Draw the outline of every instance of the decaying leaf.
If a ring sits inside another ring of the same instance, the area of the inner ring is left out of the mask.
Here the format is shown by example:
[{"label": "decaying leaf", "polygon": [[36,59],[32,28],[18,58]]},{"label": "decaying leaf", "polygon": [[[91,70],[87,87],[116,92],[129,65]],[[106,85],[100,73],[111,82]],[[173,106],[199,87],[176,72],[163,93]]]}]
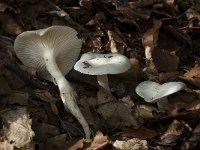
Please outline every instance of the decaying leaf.
[{"label": "decaying leaf", "polygon": [[146,140],[140,140],[136,138],[135,138],[125,141],[121,141],[117,140],[113,143],[113,147],[114,146],[116,150],[148,150],[148,145]]},{"label": "decaying leaf", "polygon": [[185,126],[183,123],[176,120],[174,120],[170,125],[163,135],[161,137],[162,144],[166,145],[168,144],[172,144],[174,143],[181,138],[181,136],[183,133]]},{"label": "decaying leaf", "polygon": [[98,111],[101,116],[105,119],[109,127],[113,129],[128,126],[132,126],[137,127],[139,126],[139,122],[138,122],[136,117],[135,117],[131,111],[131,110],[128,106],[123,103],[119,102],[108,102],[110,103],[103,104],[98,106]]},{"label": "decaying leaf", "polygon": [[159,30],[162,24],[163,23],[159,20],[155,20],[153,26],[153,27],[146,31],[147,32],[143,35],[142,39],[142,43],[145,49],[146,65],[147,72],[155,74],[156,72],[157,74],[157,70],[154,64],[153,59],[153,53],[154,49],[157,45],[158,36],[159,34]]},{"label": "decaying leaf", "polygon": [[187,141],[183,143],[182,148],[183,149],[187,150],[194,149],[195,149],[195,146],[198,150],[198,147],[200,139],[200,124],[198,124],[194,129],[191,136]]},{"label": "decaying leaf", "polygon": [[36,136],[35,134],[35,138],[39,141],[45,141],[49,138],[53,137],[59,134],[59,132],[58,128],[57,128],[54,126],[50,124],[44,123],[37,123],[37,126],[34,126],[33,130],[34,129]]},{"label": "decaying leaf", "polygon": [[67,143],[68,139],[67,138],[67,134],[63,134],[50,138],[48,138],[44,146],[44,149],[48,150],[52,150],[59,149],[57,150],[63,149],[67,149]]},{"label": "decaying leaf", "polygon": [[35,135],[31,128],[31,124],[32,122],[25,108],[18,107],[17,109],[5,111],[2,115],[2,117],[4,121],[3,132],[6,139],[11,143],[18,148],[24,147],[26,144],[30,143],[34,135]]},{"label": "decaying leaf", "polygon": [[87,121],[90,125],[93,125],[94,123],[94,117],[91,111],[90,110],[90,103],[89,105],[88,100],[82,98],[82,99],[79,100],[79,104],[84,108],[82,109],[81,110],[81,111],[85,117]]},{"label": "decaying leaf", "polygon": [[124,136],[130,138],[135,138],[143,140],[146,139],[150,138],[149,139],[154,137],[158,135],[158,133],[153,130],[147,129],[149,128],[141,127],[136,129],[134,128],[130,128],[126,130],[122,131],[122,136]]},{"label": "decaying leaf", "polygon": [[[68,143],[68,146],[70,143],[70,147],[69,145],[67,149],[70,150],[74,150],[83,149],[84,143],[84,139],[83,138],[79,139],[81,138],[77,139],[74,141],[74,140]],[[72,143],[73,143],[73,144],[72,145]]]},{"label": "decaying leaf", "polygon": [[180,77],[182,78],[188,82],[189,82],[198,87],[200,87],[200,65],[198,64],[197,63],[194,67],[189,70],[182,76]]},{"label": "decaying leaf", "polygon": [[14,145],[6,140],[2,141],[4,142],[0,142],[0,150],[14,150]]},{"label": "decaying leaf", "polygon": [[98,131],[95,136],[91,144],[86,150],[94,150],[101,149],[107,145],[110,144],[110,141],[109,141],[107,136],[105,136],[99,131]]},{"label": "decaying leaf", "polygon": [[176,71],[176,70],[178,67],[179,62],[179,58],[173,53],[168,52],[164,50],[161,50],[157,48],[155,49],[154,49],[152,57],[153,57],[153,61],[157,70],[160,72],[172,72]]}]

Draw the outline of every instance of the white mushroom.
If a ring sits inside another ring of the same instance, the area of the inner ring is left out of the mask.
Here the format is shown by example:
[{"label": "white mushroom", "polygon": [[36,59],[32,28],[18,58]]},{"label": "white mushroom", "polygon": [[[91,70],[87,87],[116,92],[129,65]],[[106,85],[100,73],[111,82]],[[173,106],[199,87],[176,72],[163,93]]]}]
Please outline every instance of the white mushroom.
[{"label": "white mushroom", "polygon": [[123,55],[119,53],[102,54],[89,52],[84,54],[83,54],[79,61],[75,63],[74,69],[82,73],[90,75],[97,75],[97,78],[99,85],[109,92],[110,92],[110,89],[108,81],[107,74],[119,74],[124,72],[128,70],[131,66],[131,64],[128,58]]},{"label": "white mushroom", "polygon": [[137,94],[143,98],[144,98],[145,101],[149,103],[157,103],[159,109],[161,109],[165,107],[168,103],[168,101],[167,96],[168,96],[179,91],[184,89],[187,86],[182,82],[168,82],[161,85],[155,82],[151,81],[144,81],[137,86],[135,90]]},{"label": "white mushroom", "polygon": [[37,68],[41,73],[43,78],[50,80],[55,79],[59,89],[61,97],[65,107],[69,109],[73,115],[77,118],[83,127],[86,135],[86,138],[90,138],[90,132],[88,124],[79,109],[75,102],[75,98],[76,94],[70,83],[66,80],[64,76],[71,70],[77,59],[79,55],[82,43],[80,39],[77,38],[77,32],[73,29],[69,27],[65,26],[53,26],[48,28],[32,31],[26,31],[16,37],[14,44],[14,48],[17,56],[25,65],[30,67]]}]

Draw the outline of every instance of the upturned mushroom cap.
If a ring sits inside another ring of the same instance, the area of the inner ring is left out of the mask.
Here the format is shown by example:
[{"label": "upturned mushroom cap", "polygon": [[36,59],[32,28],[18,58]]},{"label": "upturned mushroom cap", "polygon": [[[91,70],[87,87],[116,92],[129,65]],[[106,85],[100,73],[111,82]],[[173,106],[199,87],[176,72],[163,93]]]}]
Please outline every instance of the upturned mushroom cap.
[{"label": "upturned mushroom cap", "polygon": [[117,74],[122,73],[130,69],[131,65],[131,64],[128,58],[121,54],[117,53],[106,54],[102,54],[89,52],[84,54],[83,54],[79,61],[75,63],[74,69],[82,73],[90,75],[96,75],[113,74]]},{"label": "upturned mushroom cap", "polygon": [[73,29],[69,27],[65,26],[51,26],[51,27],[43,29],[32,31],[28,31],[24,32],[17,36],[14,43],[14,47],[17,57],[21,60],[23,64],[30,67],[37,68],[41,76],[46,79],[51,81],[52,79],[51,75],[49,73],[45,68],[44,56],[47,55],[51,55],[56,58],[55,59],[58,66],[62,73],[65,75],[71,70],[77,59],[79,55],[81,48],[82,43],[80,39],[78,39],[77,34],[77,32]]},{"label": "upturned mushroom cap", "polygon": [[168,82],[161,85],[155,82],[151,81],[145,81],[141,83],[136,87],[136,93],[143,98],[144,98],[145,101],[151,103],[155,102],[160,99],[170,95],[184,89],[187,86],[182,82]]}]

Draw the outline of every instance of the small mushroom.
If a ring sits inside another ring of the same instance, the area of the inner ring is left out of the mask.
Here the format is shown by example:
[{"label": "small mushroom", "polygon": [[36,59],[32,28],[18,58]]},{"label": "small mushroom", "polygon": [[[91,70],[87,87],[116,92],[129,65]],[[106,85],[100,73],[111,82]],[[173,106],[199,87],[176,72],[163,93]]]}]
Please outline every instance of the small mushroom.
[{"label": "small mushroom", "polygon": [[110,89],[108,81],[107,74],[119,74],[124,72],[128,70],[131,66],[131,64],[128,58],[123,55],[119,53],[102,54],[89,52],[84,54],[83,54],[78,62],[75,63],[74,69],[84,74],[93,75],[97,75],[98,84],[102,87],[107,91],[110,92]]},{"label": "small mushroom", "polygon": [[65,75],[71,70],[77,59],[79,55],[81,48],[82,43],[80,39],[77,38],[77,32],[73,29],[69,27],[65,26],[53,26],[48,28],[32,31],[28,31],[24,32],[16,37],[14,44],[14,48],[17,56],[25,65],[31,67],[36,68],[40,71],[43,78],[50,80],[55,80],[59,89],[62,100],[66,109],[67,107],[71,112],[77,119],[83,127],[86,137],[86,138],[90,138],[90,132],[88,124],[85,119],[78,107],[75,101],[76,99],[76,93],[70,84],[66,79],[64,75]]},{"label": "small mushroom", "polygon": [[186,85],[182,82],[168,82],[161,85],[155,82],[151,81],[144,81],[137,86],[135,90],[137,94],[143,98],[144,98],[145,101],[149,103],[157,103],[159,109],[163,109],[166,105],[167,107],[168,101],[167,96],[168,96],[181,90],[185,89]]}]

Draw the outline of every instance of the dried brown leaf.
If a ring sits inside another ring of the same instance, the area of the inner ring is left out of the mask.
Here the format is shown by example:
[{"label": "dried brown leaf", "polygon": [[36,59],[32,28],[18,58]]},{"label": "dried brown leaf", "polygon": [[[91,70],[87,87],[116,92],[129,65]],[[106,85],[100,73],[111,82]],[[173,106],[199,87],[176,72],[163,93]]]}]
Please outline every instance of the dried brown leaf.
[{"label": "dried brown leaf", "polygon": [[146,140],[140,140],[136,138],[134,138],[126,141],[122,141],[116,140],[113,144],[113,146],[116,148],[114,149],[121,150],[148,150],[148,144]]},{"label": "dried brown leaf", "polygon": [[174,120],[170,125],[163,135],[161,137],[162,142],[164,145],[175,143],[180,137],[183,133],[185,125],[183,123],[176,120]]},{"label": "dried brown leaf", "polygon": [[150,129],[143,127],[141,127],[136,129],[134,128],[130,128],[121,132],[123,133],[120,135],[130,138],[134,138],[141,139],[141,140],[153,138],[159,134],[155,131],[154,130],[150,130]]},{"label": "dried brown leaf", "polygon": [[13,15],[4,13],[0,13],[0,21],[2,24],[2,28],[7,32],[12,35],[17,35],[23,32],[23,30],[19,23],[17,21],[14,17]]},{"label": "dried brown leaf", "polygon": [[152,57],[153,57],[153,61],[155,66],[158,71],[163,72],[161,71],[167,72],[171,72],[176,71],[176,70],[178,67],[179,62],[179,58],[173,53],[168,52],[164,50],[156,49],[154,49]]},{"label": "dried brown leaf", "polygon": [[155,20],[153,26],[153,27],[146,31],[147,32],[143,35],[142,39],[142,43],[144,47],[150,47],[153,51],[154,47],[158,46],[157,45],[157,43],[159,32],[159,30],[162,24],[163,23],[159,20]]},{"label": "dried brown leaf", "polygon": [[68,141],[67,136],[67,134],[60,134],[60,135],[52,137],[53,138],[48,138],[44,146],[44,149],[49,150],[53,150],[57,149],[59,150],[63,149],[67,149],[67,139]]},{"label": "dried brown leaf", "polygon": [[89,105],[88,100],[81,98],[83,99],[80,99],[78,103],[82,106],[81,109],[81,111],[85,117],[85,118],[90,125],[93,125],[94,123],[94,117],[91,111],[90,110],[90,103]]},{"label": "dried brown leaf", "polygon": [[135,117],[131,111],[132,109],[128,108],[130,107],[126,105],[126,104],[118,102],[110,102],[108,103],[99,105],[98,107],[98,111],[101,116],[105,119],[109,127],[113,129],[128,126],[132,126],[137,127],[139,126],[139,122],[138,122],[136,117]]},{"label": "dried brown leaf", "polygon": [[98,131],[95,136],[90,146],[91,147],[89,147],[85,150],[94,150],[101,149],[107,145],[110,144],[110,141],[109,141],[107,136],[105,136],[99,131]]},{"label": "dried brown leaf", "polygon": [[189,70],[182,76],[180,77],[183,79],[187,81],[188,82],[189,82],[198,87],[200,87],[200,65],[198,64],[197,63],[194,67]]},{"label": "dried brown leaf", "polygon": [[[79,139],[74,142],[76,143],[73,143],[73,145],[69,147],[68,148],[67,150],[74,150],[83,149],[84,143],[84,139],[82,138],[83,139]],[[71,143],[69,144],[71,145]]]}]

